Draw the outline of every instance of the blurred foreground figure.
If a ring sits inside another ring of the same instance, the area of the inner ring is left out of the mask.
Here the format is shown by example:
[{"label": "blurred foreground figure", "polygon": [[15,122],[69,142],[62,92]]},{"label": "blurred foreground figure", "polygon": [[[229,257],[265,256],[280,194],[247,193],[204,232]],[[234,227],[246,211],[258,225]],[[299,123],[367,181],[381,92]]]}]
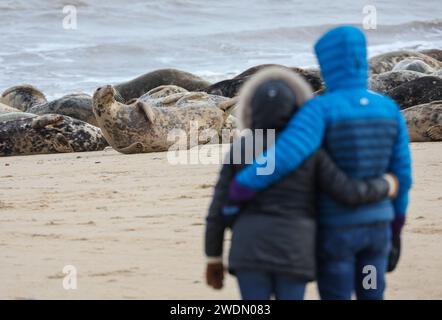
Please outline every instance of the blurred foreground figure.
[{"label": "blurred foreground figure", "polygon": [[[331,30],[321,37],[314,47],[326,87],[325,94],[312,99],[289,122],[286,129],[277,137],[276,143],[236,176],[229,186],[229,201],[240,204],[250,201],[258,191],[263,190],[276,183],[298,168],[307,158],[321,146],[330,154],[340,168],[353,177],[362,179],[381,176],[390,171],[399,179],[399,190],[395,201],[386,200],[349,209],[326,194],[321,194],[319,202],[318,257],[318,286],[322,299],[350,299],[354,291],[358,299],[383,299],[385,284],[385,271],[394,269],[399,257],[400,233],[405,221],[408,202],[408,194],[411,187],[411,162],[407,129],[403,118],[396,103],[389,98],[367,90],[368,67],[365,35],[355,27],[343,26]],[[273,163],[275,168],[271,174],[259,174],[262,163]]]},{"label": "blurred foreground figure", "polygon": [[248,133],[234,142],[221,171],[207,219],[205,249],[208,260],[206,275],[208,285],[219,290],[223,284],[224,267],[222,261],[224,234],[226,228],[232,228],[233,233],[229,258],[229,271],[237,276],[242,299],[269,299],[273,296],[277,299],[303,299],[306,282],[316,279],[316,192],[318,187],[344,205],[351,206],[383,200],[390,191],[389,183],[381,177],[368,180],[353,180],[344,173],[322,149],[309,157],[298,170],[292,172],[263,192],[243,207],[228,201],[228,187],[234,176],[266,148],[272,145],[274,136],[278,137],[290,119],[312,95],[311,88],[303,79],[291,71],[278,68],[271,68],[257,73],[244,87],[240,93],[238,105],[242,127],[248,129]]}]

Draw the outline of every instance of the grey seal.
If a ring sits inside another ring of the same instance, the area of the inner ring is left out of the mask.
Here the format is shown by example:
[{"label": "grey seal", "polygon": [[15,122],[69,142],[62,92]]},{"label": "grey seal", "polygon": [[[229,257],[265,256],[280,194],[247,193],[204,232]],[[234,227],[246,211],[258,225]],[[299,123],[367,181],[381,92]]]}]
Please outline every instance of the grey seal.
[{"label": "grey seal", "polygon": [[102,150],[108,145],[102,134],[100,129],[82,121],[65,116],[52,114],[37,116],[7,121],[0,123],[0,156],[44,154],[62,152],[76,152]]}]

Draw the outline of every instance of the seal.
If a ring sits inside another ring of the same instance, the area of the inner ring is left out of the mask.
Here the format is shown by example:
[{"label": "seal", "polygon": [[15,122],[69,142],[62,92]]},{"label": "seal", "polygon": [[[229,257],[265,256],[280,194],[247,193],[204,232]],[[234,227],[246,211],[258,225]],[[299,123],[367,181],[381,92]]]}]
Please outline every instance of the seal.
[{"label": "seal", "polygon": [[0,115],[3,114],[15,112],[22,112],[21,110],[14,108],[2,103],[0,103]]},{"label": "seal", "polygon": [[214,84],[202,90],[203,91],[215,95],[219,95],[231,98],[237,95],[239,91],[242,86],[251,76],[260,71],[267,68],[277,68],[288,69],[300,75],[310,84],[314,91],[318,91],[324,88],[323,82],[321,78],[319,70],[315,69],[304,69],[296,67],[289,67],[281,65],[275,64],[263,64],[256,66],[252,67],[244,71],[231,79],[221,81]]},{"label": "seal", "polygon": [[18,86],[15,86],[7,89],[1,94],[0,98],[0,102],[22,111],[27,111],[31,107],[35,105],[42,104],[47,102],[45,95],[41,91],[34,87],[30,85],[22,85]]},{"label": "seal", "polygon": [[124,102],[130,101],[131,99],[138,98],[152,89],[153,89],[162,85],[175,85],[190,91],[196,91],[208,87],[211,83],[193,74],[183,71],[175,69],[161,69],[147,73],[129,81],[115,85],[115,89],[122,96]]},{"label": "seal", "polygon": [[442,62],[442,50],[438,49],[427,49],[425,50],[420,50],[419,52],[423,54],[427,55],[441,62]]},{"label": "seal", "polygon": [[[197,144],[206,144],[216,137],[218,139],[224,122],[228,115],[232,105],[225,104],[218,107],[196,105],[195,102],[202,99],[202,96],[207,94],[200,92],[189,93],[176,101],[176,107],[156,107],[152,103],[139,100],[129,106],[115,100],[116,91],[113,86],[107,85],[96,90],[93,96],[93,110],[99,125],[108,143],[117,151],[128,154],[135,153],[165,151],[172,147],[179,146],[179,149],[189,148]],[[198,134],[196,141],[192,141],[191,129]],[[221,108],[225,105],[225,109]]]},{"label": "seal", "polygon": [[405,109],[414,106],[438,100],[442,100],[442,79],[439,77],[429,76],[425,76],[420,78],[404,83],[395,88],[391,90],[387,91],[387,95],[394,99],[399,105],[401,109]]},{"label": "seal", "polygon": [[24,119],[29,118],[33,118],[37,116],[37,115],[19,111],[21,112],[13,112],[2,114],[0,114],[0,122],[4,122],[14,120]]},{"label": "seal", "polygon": [[371,74],[378,74],[386,72],[391,71],[396,64],[402,60],[409,58],[415,60],[420,60],[424,62],[431,67],[437,70],[437,69],[441,68],[441,63],[437,60],[429,56],[422,53],[415,51],[411,51],[404,50],[400,51],[395,51],[382,54],[373,57],[369,59],[370,71]]},{"label": "seal", "polygon": [[59,114],[64,115],[86,122],[95,126],[97,126],[96,120],[92,110],[92,96],[82,93],[75,93],[67,95],[55,100],[43,104],[35,105],[27,109],[27,112],[32,113],[39,115],[48,114]]},{"label": "seal", "polygon": [[[195,106],[220,108],[224,110],[229,110],[229,114],[235,110],[236,98],[231,99],[221,96],[205,94],[193,94],[183,88],[172,85],[166,85],[153,89],[139,98],[140,101],[147,102],[153,106],[162,108],[167,107],[180,107]],[[230,114],[223,123],[222,130],[222,143],[226,142],[231,143],[240,133],[237,127],[237,120],[234,116]],[[190,94],[192,94],[192,99],[180,99]],[[226,138],[225,134],[229,133],[229,138]]]},{"label": "seal", "polygon": [[[138,100],[145,102],[148,102],[152,104],[156,107],[175,107],[178,100],[191,92],[183,88],[173,85],[164,85],[153,89],[143,95],[138,99],[133,99],[132,102],[136,102]],[[130,104],[130,102],[127,103]]]},{"label": "seal", "polygon": [[424,62],[420,60],[417,60],[408,58],[403,60],[399,62],[393,67],[392,71],[403,71],[405,70],[414,71],[426,74],[430,74],[436,71],[434,69]]},{"label": "seal", "polygon": [[411,142],[419,142],[442,141],[442,101],[434,101],[429,103],[415,106],[402,111],[402,113],[406,121]]},{"label": "seal", "polygon": [[371,76],[369,84],[371,90],[376,91],[381,93],[385,93],[402,84],[422,77],[426,76],[426,74],[407,70],[402,71],[390,71],[376,75]]},{"label": "seal", "polygon": [[62,152],[77,152],[102,150],[108,145],[102,134],[100,129],[89,124],[63,115],[47,114],[49,115],[36,116],[28,118],[8,121],[0,123],[0,156],[44,154]]}]

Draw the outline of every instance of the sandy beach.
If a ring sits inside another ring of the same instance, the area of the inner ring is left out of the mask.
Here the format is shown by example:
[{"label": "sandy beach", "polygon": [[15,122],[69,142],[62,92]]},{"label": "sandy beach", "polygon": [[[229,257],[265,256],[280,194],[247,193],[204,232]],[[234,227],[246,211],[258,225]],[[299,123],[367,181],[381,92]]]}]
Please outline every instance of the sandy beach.
[{"label": "sandy beach", "polygon": [[[228,276],[224,289],[220,292],[209,289],[204,282],[205,259],[203,253],[204,220],[219,168],[217,164],[170,165],[166,153],[123,155],[111,150],[100,152],[44,155],[0,158],[0,299],[239,299],[234,277]],[[388,276],[387,299],[442,299],[442,256],[440,246],[442,239],[442,143],[421,143],[412,145],[415,184],[412,193],[408,222],[403,235],[403,255],[398,270]],[[62,271],[65,265],[74,265],[78,273],[78,289],[64,290],[62,284],[64,275]],[[316,287],[312,283],[307,290],[307,299],[317,299]],[[206,146],[213,151],[214,158],[218,146]]]}]

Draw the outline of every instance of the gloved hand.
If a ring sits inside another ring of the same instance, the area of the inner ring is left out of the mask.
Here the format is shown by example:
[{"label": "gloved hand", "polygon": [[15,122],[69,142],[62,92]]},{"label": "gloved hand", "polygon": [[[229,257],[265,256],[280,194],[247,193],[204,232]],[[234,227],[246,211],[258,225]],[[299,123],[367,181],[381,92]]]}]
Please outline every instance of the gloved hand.
[{"label": "gloved hand", "polygon": [[394,271],[399,261],[401,250],[401,240],[400,235],[397,235],[392,237],[392,245],[389,256],[388,261],[388,263],[387,272],[390,272]]},{"label": "gloved hand", "polygon": [[396,216],[392,223],[391,227],[392,229],[392,245],[389,256],[388,263],[387,272],[392,272],[396,267],[399,261],[401,250],[401,231],[405,223],[405,216]]},{"label": "gloved hand", "polygon": [[242,208],[245,202],[249,201],[255,196],[256,192],[242,186],[237,182],[235,178],[231,182],[229,186],[229,198],[226,205],[223,206],[222,211],[224,216],[232,217],[238,214]]},{"label": "gloved hand", "polygon": [[224,273],[224,266],[222,262],[210,262],[207,264],[206,273],[206,279],[207,285],[212,287],[213,288],[218,290],[222,288],[223,287]]},{"label": "gloved hand", "polygon": [[229,200],[234,203],[242,203],[247,202],[256,196],[256,192],[248,188],[241,185],[240,185],[237,181],[235,177],[230,183],[229,188]]}]

